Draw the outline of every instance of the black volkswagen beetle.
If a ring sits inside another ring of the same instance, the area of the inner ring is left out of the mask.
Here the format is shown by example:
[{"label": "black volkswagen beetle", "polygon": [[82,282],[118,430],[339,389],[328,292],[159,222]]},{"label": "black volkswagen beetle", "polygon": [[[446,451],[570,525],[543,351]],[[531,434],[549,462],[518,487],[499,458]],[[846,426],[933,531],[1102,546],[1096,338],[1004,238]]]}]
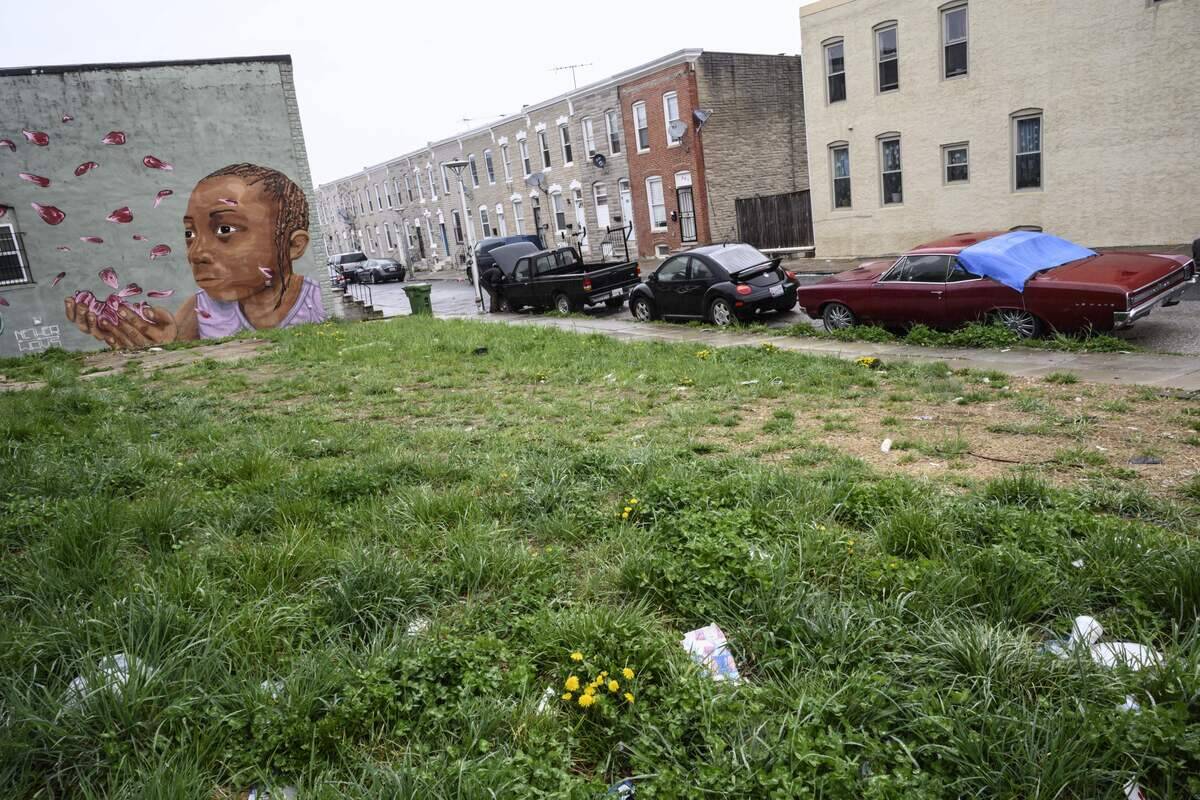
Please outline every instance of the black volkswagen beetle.
[{"label": "black volkswagen beetle", "polygon": [[702,319],[723,326],[769,311],[787,311],[795,306],[798,283],[794,274],[779,267],[779,259],[770,259],[751,245],[740,243],[727,243],[696,248],[670,257],[630,293],[629,306],[634,317],[644,321],[663,318]]}]

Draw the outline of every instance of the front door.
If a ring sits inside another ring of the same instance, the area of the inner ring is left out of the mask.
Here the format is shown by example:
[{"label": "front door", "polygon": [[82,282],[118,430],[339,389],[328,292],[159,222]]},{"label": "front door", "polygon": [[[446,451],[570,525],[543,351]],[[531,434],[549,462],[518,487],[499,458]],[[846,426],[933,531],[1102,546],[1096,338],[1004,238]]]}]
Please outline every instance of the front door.
[{"label": "front door", "polygon": [[915,255],[906,257],[876,283],[875,290],[870,293],[865,305],[857,311],[862,317],[889,325],[923,324],[932,327],[944,325],[944,302],[949,255]]},{"label": "front door", "polygon": [[540,203],[537,197],[533,197],[531,201],[534,229],[535,234],[539,236],[545,244],[545,237],[543,233]]},{"label": "front door", "polygon": [[419,223],[415,226],[415,230],[420,258],[425,259],[426,255],[424,239],[422,235],[422,228]]},{"label": "front door", "polygon": [[579,247],[582,252],[590,252],[590,248],[586,218],[586,211],[584,205],[583,196],[581,190],[577,189],[573,193],[573,200],[575,207],[575,216],[576,226],[579,236]]},{"label": "front door", "polygon": [[677,200],[682,243],[697,242],[697,230],[692,186],[684,186],[677,189]]},{"label": "front door", "polygon": [[624,226],[629,232],[628,240],[636,240],[636,227],[633,225],[634,215],[630,181],[623,179],[618,184],[622,214],[622,221]]},{"label": "front door", "polygon": [[593,187],[593,196],[596,212],[598,234],[601,238],[602,257],[606,260],[611,259],[614,252],[613,245],[606,234],[611,221],[608,210],[607,191],[604,183],[596,183]]}]

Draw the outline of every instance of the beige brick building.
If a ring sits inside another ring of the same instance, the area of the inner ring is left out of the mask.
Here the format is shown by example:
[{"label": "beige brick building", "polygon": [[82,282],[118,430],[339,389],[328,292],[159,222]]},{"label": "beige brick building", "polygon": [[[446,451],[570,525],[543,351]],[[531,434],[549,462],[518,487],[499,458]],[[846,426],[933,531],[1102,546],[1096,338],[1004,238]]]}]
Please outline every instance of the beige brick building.
[{"label": "beige brick building", "polygon": [[813,216],[818,255],[831,257],[891,253],[951,232],[1032,224],[1089,246],[1178,245],[1200,236],[1200,109],[1194,84],[1200,73],[1200,3],[1193,0],[953,0],[823,0],[800,8]]}]

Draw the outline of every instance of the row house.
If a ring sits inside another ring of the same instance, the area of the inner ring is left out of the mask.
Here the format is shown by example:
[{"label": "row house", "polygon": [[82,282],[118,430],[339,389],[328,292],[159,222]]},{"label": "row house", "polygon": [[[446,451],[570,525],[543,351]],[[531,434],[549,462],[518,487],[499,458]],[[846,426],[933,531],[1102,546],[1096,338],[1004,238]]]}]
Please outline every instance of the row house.
[{"label": "row house", "polygon": [[[737,197],[807,190],[800,59],[792,56],[756,56],[684,50],[525,108],[488,125],[467,131],[320,187],[321,227],[330,253],[361,249],[370,256],[399,258],[411,265],[435,269],[467,265],[470,244],[489,236],[539,233],[546,245],[571,244],[590,260],[622,256],[661,256],[680,248],[738,236],[735,207]],[[445,164],[457,161],[466,161],[460,180]]]}]

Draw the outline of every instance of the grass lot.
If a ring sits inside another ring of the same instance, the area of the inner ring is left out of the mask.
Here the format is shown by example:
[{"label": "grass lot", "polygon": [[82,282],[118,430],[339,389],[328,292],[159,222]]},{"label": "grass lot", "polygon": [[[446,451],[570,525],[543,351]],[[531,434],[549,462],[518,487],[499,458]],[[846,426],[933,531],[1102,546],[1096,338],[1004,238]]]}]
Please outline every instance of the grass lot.
[{"label": "grass lot", "polygon": [[1002,348],[1016,347],[1069,352],[1130,352],[1142,350],[1140,346],[1110,334],[1082,332],[1074,334],[1055,333],[1038,338],[1023,339],[999,324],[987,324],[975,322],[950,331],[935,330],[919,323],[902,333],[892,333],[882,327],[869,325],[858,325],[839,330],[830,331],[805,324],[797,324],[786,329],[787,334],[799,337],[901,344],[929,347]]},{"label": "grass lot", "polygon": [[[626,344],[543,329],[404,319],[273,332],[265,356],[231,365],[209,361],[80,381],[81,358],[59,354],[0,366],[11,380],[47,380],[43,389],[0,394],[0,615],[0,797],[214,798],[264,779],[301,785],[301,797],[590,798],[623,776],[638,776],[638,798],[1114,798],[1135,774],[1155,798],[1200,793],[1200,486],[1195,402],[1068,381],[1016,383],[999,374],[952,374],[942,366],[866,367],[758,348],[711,351],[666,344]],[[1041,654],[1040,643],[1082,613],[1096,615],[1113,638],[1151,644],[1166,655],[1163,667],[1132,674]],[[699,674],[678,645],[684,632],[712,621],[725,629],[746,682],[718,685]],[[119,696],[102,690],[67,704],[68,682],[120,651],[142,664]],[[559,696],[572,674],[586,682],[601,669],[620,686],[586,709]],[[1132,454],[1157,455],[1162,466],[1129,466]],[[1117,709],[1128,694],[1144,706],[1139,715]]]}]

